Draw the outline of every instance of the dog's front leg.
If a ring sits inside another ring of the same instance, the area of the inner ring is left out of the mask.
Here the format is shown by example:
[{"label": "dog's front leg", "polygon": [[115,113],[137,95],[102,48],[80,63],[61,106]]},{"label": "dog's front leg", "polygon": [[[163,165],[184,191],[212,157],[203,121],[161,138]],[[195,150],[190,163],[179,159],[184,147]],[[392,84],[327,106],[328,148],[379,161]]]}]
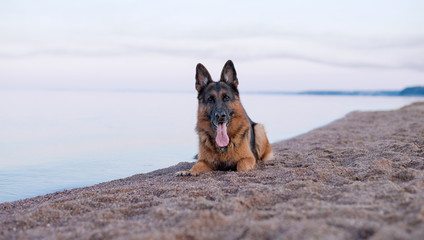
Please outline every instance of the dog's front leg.
[{"label": "dog's front leg", "polygon": [[175,174],[178,176],[197,176],[201,173],[213,170],[206,162],[199,160],[198,161],[189,171],[180,171]]},{"label": "dog's front leg", "polygon": [[256,162],[255,158],[251,157],[247,157],[242,159],[237,162],[237,172],[246,172],[251,170],[255,168]]}]

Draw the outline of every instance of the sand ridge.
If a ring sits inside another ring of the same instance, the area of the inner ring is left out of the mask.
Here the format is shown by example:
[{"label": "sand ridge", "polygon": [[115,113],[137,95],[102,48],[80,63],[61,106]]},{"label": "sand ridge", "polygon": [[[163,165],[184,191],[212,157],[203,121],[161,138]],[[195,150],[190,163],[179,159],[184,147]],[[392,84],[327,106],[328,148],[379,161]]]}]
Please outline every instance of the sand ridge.
[{"label": "sand ridge", "polygon": [[198,177],[175,177],[174,172],[190,169],[194,163],[183,162],[172,167],[88,187],[74,189],[8,203],[0,204],[0,239],[247,239],[421,239],[424,234],[424,101],[392,111],[372,112],[354,112],[326,126],[289,140],[273,144],[276,160],[260,163],[255,170],[247,173],[216,171],[203,174]]}]

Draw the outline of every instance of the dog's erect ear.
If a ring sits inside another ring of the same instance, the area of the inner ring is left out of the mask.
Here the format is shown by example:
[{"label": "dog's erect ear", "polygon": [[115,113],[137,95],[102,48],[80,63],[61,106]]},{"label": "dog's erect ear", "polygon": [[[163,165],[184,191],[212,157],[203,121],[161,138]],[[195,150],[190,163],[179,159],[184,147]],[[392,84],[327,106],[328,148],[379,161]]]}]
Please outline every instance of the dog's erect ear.
[{"label": "dog's erect ear", "polygon": [[233,85],[236,87],[238,86],[238,82],[236,70],[235,70],[233,62],[230,60],[228,60],[224,66],[221,74],[221,78],[220,81],[223,81]]},{"label": "dog's erect ear", "polygon": [[199,62],[196,67],[196,74],[195,79],[196,77],[196,82],[195,86],[197,91],[200,92],[201,89],[206,86],[211,82],[212,82],[212,79],[209,73],[205,67],[201,64]]}]

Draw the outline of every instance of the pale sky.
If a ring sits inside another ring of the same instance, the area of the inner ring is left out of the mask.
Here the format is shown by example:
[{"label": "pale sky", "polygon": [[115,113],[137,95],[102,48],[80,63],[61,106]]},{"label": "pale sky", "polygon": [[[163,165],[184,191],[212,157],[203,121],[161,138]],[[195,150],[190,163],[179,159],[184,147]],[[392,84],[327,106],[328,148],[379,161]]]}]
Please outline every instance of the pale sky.
[{"label": "pale sky", "polygon": [[424,0],[387,1],[245,1],[89,1],[85,0],[61,1],[1,0],[0,5],[0,89],[114,89],[194,91],[194,72],[196,64],[201,62],[209,69],[213,78],[217,81],[223,64],[232,58],[238,73],[241,90],[252,91],[256,90],[291,91],[327,89],[332,90],[394,90],[415,85],[424,85]]}]

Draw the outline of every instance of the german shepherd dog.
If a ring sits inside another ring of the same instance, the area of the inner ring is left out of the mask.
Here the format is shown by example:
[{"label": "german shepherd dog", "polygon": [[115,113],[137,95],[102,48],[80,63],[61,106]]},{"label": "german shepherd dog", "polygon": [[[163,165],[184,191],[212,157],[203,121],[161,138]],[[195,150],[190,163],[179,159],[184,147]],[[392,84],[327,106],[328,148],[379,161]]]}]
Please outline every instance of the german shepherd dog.
[{"label": "german shepherd dog", "polygon": [[197,163],[188,171],[181,171],[176,174],[180,176],[197,176],[201,173],[214,170],[236,170],[239,172],[246,172],[254,169],[257,161],[269,160],[273,158],[272,148],[267,138],[263,125],[253,122],[246,113],[240,101],[238,89],[238,81],[236,71],[232,61],[228,60],[224,66],[221,75],[220,81],[214,82],[206,68],[200,63],[197,65],[195,78],[196,82],[195,86],[198,93],[198,111],[196,131],[199,137],[199,152],[197,156]]}]

